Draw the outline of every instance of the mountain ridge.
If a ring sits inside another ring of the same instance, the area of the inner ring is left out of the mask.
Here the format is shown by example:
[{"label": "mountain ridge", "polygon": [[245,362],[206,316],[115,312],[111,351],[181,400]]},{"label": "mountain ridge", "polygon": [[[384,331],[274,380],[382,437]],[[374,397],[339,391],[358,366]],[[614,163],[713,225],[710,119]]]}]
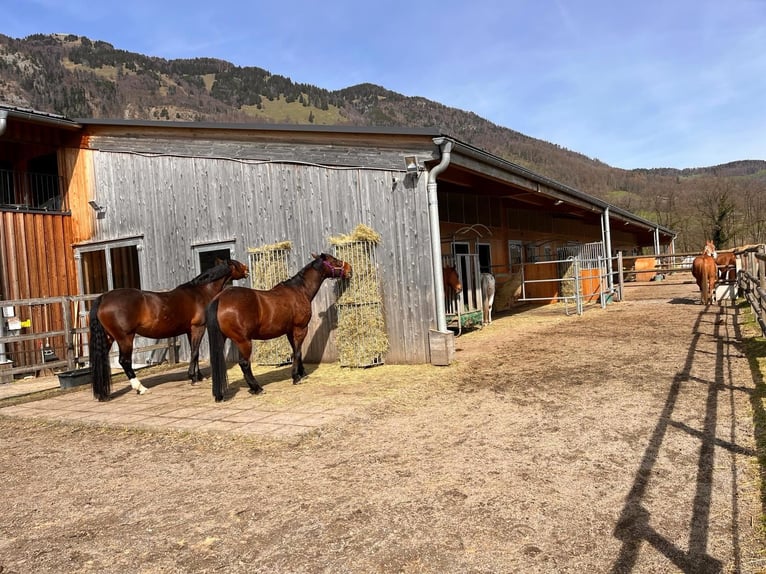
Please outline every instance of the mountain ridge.
[{"label": "mountain ridge", "polygon": [[[754,208],[751,201],[766,183],[766,161],[745,159],[708,167],[620,169],[561,146],[498,125],[471,112],[450,107],[419,96],[405,96],[374,83],[363,83],[332,91],[290,79],[258,67],[242,67],[217,58],[167,59],[117,49],[111,43],[72,34],[35,34],[19,40],[0,34],[0,99],[6,103],[75,118],[140,119],[178,121],[248,122],[329,125],[436,127],[469,144],[666,226],[684,232],[684,247],[693,250],[705,242],[703,237],[712,237],[722,246],[733,241],[760,242],[761,228],[754,226],[761,210],[760,202]],[[752,221],[735,221],[728,203],[753,216]]]}]

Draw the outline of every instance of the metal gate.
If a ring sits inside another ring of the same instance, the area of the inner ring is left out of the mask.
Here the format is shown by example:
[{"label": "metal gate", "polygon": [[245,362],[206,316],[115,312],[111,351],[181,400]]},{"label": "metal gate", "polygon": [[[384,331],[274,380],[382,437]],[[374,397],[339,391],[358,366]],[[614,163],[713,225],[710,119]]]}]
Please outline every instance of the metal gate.
[{"label": "metal gate", "polygon": [[[547,261],[537,261],[533,263],[522,263],[521,295],[518,301],[535,302],[564,302],[565,312],[569,314],[570,305],[574,305],[577,315],[582,314],[585,303],[597,301],[604,307],[609,293],[607,259],[602,241],[593,243],[563,246],[557,249],[556,259]],[[537,272],[544,266],[546,270]]]}]

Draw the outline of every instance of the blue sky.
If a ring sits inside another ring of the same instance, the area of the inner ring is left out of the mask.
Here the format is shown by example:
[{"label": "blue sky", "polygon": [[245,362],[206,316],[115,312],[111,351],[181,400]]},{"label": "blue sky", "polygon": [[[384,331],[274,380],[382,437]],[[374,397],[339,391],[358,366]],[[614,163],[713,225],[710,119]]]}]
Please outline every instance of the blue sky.
[{"label": "blue sky", "polygon": [[410,96],[420,96],[474,113],[497,124],[626,169],[642,167],[703,167],[744,159],[766,159],[766,0],[647,0],[627,3],[610,0],[384,1],[380,2],[295,0],[286,2],[169,0],[127,0],[123,2],[83,0],[0,0],[3,16],[0,32],[17,39],[36,33],[70,33],[109,42],[117,48],[163,58],[216,57],[240,66],[257,66],[290,79],[333,90],[367,82]]}]

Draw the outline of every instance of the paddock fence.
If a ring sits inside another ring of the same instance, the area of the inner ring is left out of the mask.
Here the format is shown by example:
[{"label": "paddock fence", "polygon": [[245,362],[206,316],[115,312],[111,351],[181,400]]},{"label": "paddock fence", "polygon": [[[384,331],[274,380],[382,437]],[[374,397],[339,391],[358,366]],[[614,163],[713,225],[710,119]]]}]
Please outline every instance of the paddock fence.
[{"label": "paddock fence", "polygon": [[761,329],[762,335],[766,336],[766,245],[757,245],[734,251],[741,263],[741,268],[737,274],[737,282],[740,294],[746,299]]},{"label": "paddock fence", "polygon": [[[16,378],[46,375],[78,369],[89,366],[89,338],[88,315],[91,300],[97,299],[97,295],[66,296],[28,299],[0,300],[0,383],[10,383]],[[175,338],[157,342],[137,336],[134,345],[134,362],[137,366],[155,364],[168,360],[172,363],[178,363],[178,345]],[[114,364],[119,353],[114,344],[109,360]]]}]

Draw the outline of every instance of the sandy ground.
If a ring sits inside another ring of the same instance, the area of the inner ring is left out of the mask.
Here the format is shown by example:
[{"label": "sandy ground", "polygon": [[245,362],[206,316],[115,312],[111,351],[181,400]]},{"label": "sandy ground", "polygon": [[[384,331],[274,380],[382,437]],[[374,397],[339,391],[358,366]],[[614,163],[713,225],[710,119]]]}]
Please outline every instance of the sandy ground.
[{"label": "sandy ground", "polygon": [[295,403],[321,397],[347,409],[347,417],[300,436],[277,439],[219,433],[163,431],[0,416],[0,573],[120,572],[144,573],[207,572],[363,573],[760,572],[766,567],[761,534],[762,510],[754,423],[763,410],[760,374],[753,375],[745,351],[744,310],[736,305],[702,307],[694,284],[667,282],[642,290],[630,287],[625,301],[568,317],[561,307],[510,313],[457,339],[456,362],[449,367],[406,367],[386,365],[361,371],[319,366],[302,386],[267,379],[266,394],[247,400]]}]

